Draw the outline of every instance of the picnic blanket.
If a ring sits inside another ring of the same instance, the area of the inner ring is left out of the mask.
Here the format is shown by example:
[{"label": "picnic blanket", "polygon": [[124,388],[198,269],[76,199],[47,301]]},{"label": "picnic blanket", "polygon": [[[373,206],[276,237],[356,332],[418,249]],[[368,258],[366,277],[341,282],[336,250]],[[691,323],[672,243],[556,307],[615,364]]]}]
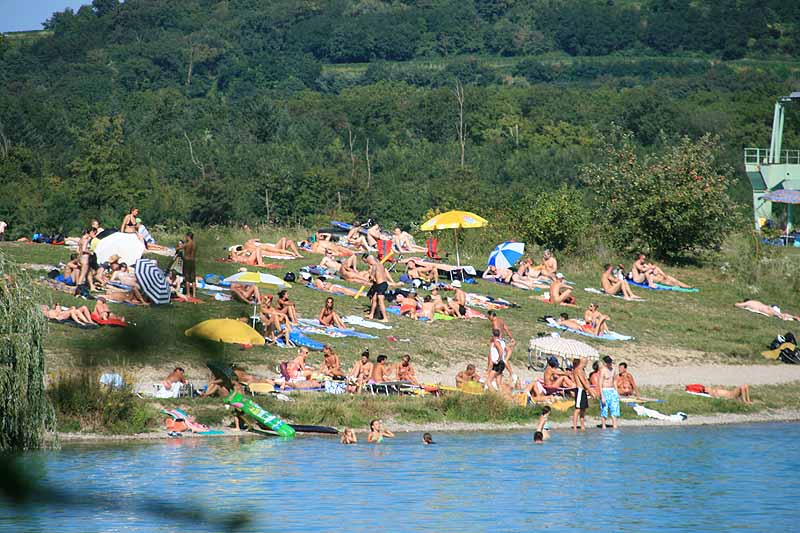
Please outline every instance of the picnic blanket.
[{"label": "picnic blanket", "polygon": [[[608,296],[619,299],[626,300],[623,296],[616,294],[610,294],[606,293],[603,289],[600,289],[592,287],[586,287],[583,291],[593,294]],[[634,298],[626,301],[646,302],[646,299],[638,297]]]},{"label": "picnic blanket", "polygon": [[[576,330],[559,324],[552,318],[547,318],[546,325],[553,328],[588,337],[602,340],[617,341],[624,341],[633,340],[632,336],[623,335],[612,331],[608,331],[600,336],[595,335],[581,330]],[[576,320],[580,323],[586,323],[581,320]]]},{"label": "picnic blanket", "polygon": [[654,288],[645,283],[640,283],[636,282],[631,279],[627,279],[628,283],[635,286],[650,290],[663,291],[669,291],[690,293],[699,292],[699,288],[685,288],[674,286],[672,286],[656,283]]}]

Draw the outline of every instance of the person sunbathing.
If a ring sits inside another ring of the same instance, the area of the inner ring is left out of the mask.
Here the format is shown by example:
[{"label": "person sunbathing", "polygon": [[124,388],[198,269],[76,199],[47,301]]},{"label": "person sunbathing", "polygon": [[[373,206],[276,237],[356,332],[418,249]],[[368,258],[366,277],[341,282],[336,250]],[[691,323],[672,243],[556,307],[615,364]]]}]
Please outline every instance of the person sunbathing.
[{"label": "person sunbathing", "polygon": [[346,329],[346,326],[339,315],[334,309],[334,300],[331,296],[325,299],[325,303],[318,316],[318,320],[322,326],[331,327],[331,326],[342,329]]},{"label": "person sunbathing", "polygon": [[457,318],[461,318],[466,319],[467,310],[466,303],[466,294],[462,289],[460,280],[454,280],[451,285],[454,290],[454,295],[448,306],[448,314]]},{"label": "person sunbathing", "polygon": [[79,308],[73,306],[68,308],[64,308],[55,303],[52,307],[41,305],[40,307],[43,313],[46,318],[60,322],[67,320],[71,320],[81,325],[95,325],[95,324],[91,317],[91,313],[86,306],[82,306]]},{"label": "person sunbathing", "polygon": [[772,317],[777,317],[783,320],[793,320],[800,321],[800,315],[796,316],[789,313],[785,313],[776,305],[768,305],[756,300],[746,299],[735,304],[736,307],[757,313]]},{"label": "person sunbathing", "polygon": [[630,274],[631,279],[637,283],[646,284],[651,288],[656,288],[656,284],[672,286],[677,286],[683,288],[691,288],[690,286],[682,282],[676,278],[665,273],[658,267],[651,263],[646,263],[646,255],[640,252],[633,264]]},{"label": "person sunbathing", "polygon": [[413,238],[408,232],[402,231],[399,227],[395,227],[393,231],[392,238],[393,245],[398,252],[421,253],[427,252],[427,248],[419,246],[414,243]]},{"label": "person sunbathing", "polygon": [[311,253],[320,254],[325,254],[326,251],[330,251],[333,254],[339,256],[349,256],[354,254],[354,251],[346,247],[338,245],[332,242],[325,240],[317,240],[311,241],[307,240],[300,243],[301,247],[308,249]]},{"label": "person sunbathing", "polygon": [[[175,367],[167,376],[162,383],[164,389],[172,391],[174,386],[179,389],[188,384],[185,374],[184,369],[180,367]],[[174,396],[177,397],[177,394]]]},{"label": "person sunbathing", "polygon": [[417,307],[417,302],[416,298],[411,295],[406,296],[401,293],[397,293],[396,300],[400,307],[400,316],[407,316],[414,320],[418,320]]},{"label": "person sunbathing", "polygon": [[81,265],[79,263],[77,254],[70,254],[70,260],[65,264],[63,272],[63,279],[71,281],[73,285],[77,285],[80,274]]},{"label": "person sunbathing", "polygon": [[298,354],[292,361],[287,364],[287,374],[288,372],[290,382],[301,382],[306,380],[310,381],[313,371],[313,369],[307,365],[307,359],[309,355],[309,349],[305,347],[300,347],[298,350]]},{"label": "person sunbathing", "polygon": [[356,392],[360,391],[364,384],[368,382],[372,374],[373,364],[370,360],[370,354],[368,350],[365,350],[361,355],[359,360],[353,366],[348,376],[354,384],[354,386],[350,392]]},{"label": "person sunbathing", "polygon": [[381,384],[389,381],[389,376],[391,372],[391,369],[387,368],[386,363],[387,359],[388,359],[386,355],[379,355],[376,361],[376,364],[373,365],[371,374],[368,383],[371,384]]},{"label": "person sunbathing", "polygon": [[604,292],[610,296],[621,294],[625,300],[630,300],[641,299],[641,298],[633,294],[627,281],[627,280],[618,278],[614,272],[614,267],[610,264],[605,264],[603,273],[601,276],[601,286]]},{"label": "person sunbathing", "polygon": [[[227,397],[230,393],[229,389],[224,384],[224,380],[216,378],[212,375],[208,382],[205,392],[200,395],[204,398],[215,396],[218,396],[223,398]],[[237,381],[231,380],[235,390],[238,392],[243,393],[244,391],[243,387]]]},{"label": "person sunbathing", "polygon": [[486,270],[482,276],[483,279],[494,280],[503,283],[510,284],[515,273],[509,269],[503,268],[498,268],[494,265],[489,265]]},{"label": "person sunbathing", "polygon": [[244,385],[259,384],[265,384],[275,386],[280,386],[280,388],[284,388],[284,384],[279,384],[275,381],[264,377],[251,374],[247,372],[246,368],[236,365],[232,366],[232,370],[238,382]]},{"label": "person sunbathing", "polygon": [[575,383],[566,371],[560,370],[558,360],[554,357],[550,357],[544,372],[544,377],[545,387],[550,388],[559,388],[570,389],[575,387]]},{"label": "person sunbathing", "polygon": [[426,295],[423,300],[417,319],[424,318],[430,321],[434,319],[435,311],[437,304],[433,299],[432,295]]},{"label": "person sunbathing", "polygon": [[261,301],[261,296],[258,288],[256,285],[252,285],[236,283],[231,283],[230,288],[233,297],[242,302],[248,304],[255,304]]},{"label": "person sunbathing", "polygon": [[468,364],[465,369],[457,374],[455,378],[456,387],[461,388],[465,383],[474,382],[480,382],[480,376],[477,372],[474,364]]},{"label": "person sunbathing", "polygon": [[370,250],[366,237],[361,234],[362,225],[354,224],[348,232],[345,238],[346,243],[356,250],[366,252]]},{"label": "person sunbathing", "polygon": [[325,277],[319,275],[311,284],[312,287],[322,291],[349,296],[356,296],[357,291],[343,286],[334,284],[327,282]]},{"label": "person sunbathing", "polygon": [[584,314],[584,324],[581,329],[596,336],[601,336],[608,332],[607,323],[610,317],[598,311],[599,305],[591,302]]},{"label": "person sunbathing", "polygon": [[572,289],[564,283],[564,276],[558,272],[553,280],[549,289],[549,303],[560,305],[575,305],[575,300],[572,296]]},{"label": "person sunbathing", "polygon": [[[561,313],[559,318],[555,320],[557,324],[567,328],[580,331],[584,330],[584,324],[574,319],[570,319],[567,313]],[[588,327],[591,329],[591,326]]]},{"label": "person sunbathing", "polygon": [[379,224],[375,224],[368,229],[366,237],[368,243],[371,248],[376,248],[379,241],[384,239],[384,237]]},{"label": "person sunbathing", "polygon": [[323,348],[323,360],[319,369],[319,373],[325,376],[336,378],[344,377],[344,373],[342,369],[338,355],[336,355],[331,346],[326,344]]},{"label": "person sunbathing", "polygon": [[622,361],[618,366],[618,374],[616,380],[616,386],[618,391],[621,396],[634,396],[639,398],[640,394],[634,378],[630,372],[628,372],[628,364]]},{"label": "person sunbathing", "polygon": [[292,328],[291,324],[287,315],[278,311],[272,306],[273,295],[267,295],[261,298],[260,313],[260,319],[265,329],[265,337],[272,342],[276,341],[278,335],[284,337],[285,344],[288,346],[294,346],[290,339]]},{"label": "person sunbathing", "polygon": [[302,257],[295,242],[285,237],[281,237],[274,245],[269,243],[264,243],[257,239],[250,239],[244,243],[243,249],[252,252],[259,251],[263,254],[281,256],[286,255],[301,259]]},{"label": "person sunbathing", "polygon": [[115,282],[124,285],[128,287],[138,287],[138,283],[136,279],[135,274],[131,272],[126,263],[121,263],[118,270],[114,271],[110,279],[111,282]]},{"label": "person sunbathing", "polygon": [[228,259],[233,262],[250,266],[264,266],[262,251],[259,248],[254,251],[246,250],[241,246],[235,246],[229,249]]},{"label": "person sunbathing", "polygon": [[338,274],[345,280],[363,285],[368,285],[370,281],[369,278],[369,272],[363,271],[365,272],[358,271],[357,266],[357,257],[354,255],[349,257],[341,263],[341,267]]},{"label": "person sunbathing", "polygon": [[280,312],[286,314],[292,324],[297,324],[299,315],[296,309],[295,303],[289,299],[287,290],[283,289],[277,293],[278,299],[275,307]]},{"label": "person sunbathing", "polygon": [[104,321],[113,320],[121,321],[122,322],[126,322],[125,317],[120,316],[113,314],[107,304],[107,301],[105,297],[98,297],[96,300],[93,312],[92,314],[100,319]]},{"label": "person sunbathing", "polygon": [[745,384],[740,386],[729,389],[718,387],[705,387],[705,393],[715,398],[730,399],[735,399],[740,401],[747,405],[752,405],[752,400],[751,402],[749,385]]},{"label": "person sunbathing", "polygon": [[538,269],[541,273],[540,275],[551,279],[555,279],[558,272],[558,263],[556,259],[550,250],[546,249],[543,253],[542,263]]},{"label": "person sunbathing", "polygon": [[435,266],[422,263],[418,263],[413,259],[409,259],[406,263],[406,274],[412,281],[417,280],[421,282],[428,283],[432,282],[437,284],[439,279],[438,274],[438,270]]},{"label": "person sunbathing", "polygon": [[414,385],[419,385],[416,376],[415,370],[411,364],[411,358],[409,354],[405,354],[402,358],[400,363],[395,367],[396,376],[398,381],[408,382]]},{"label": "person sunbathing", "polygon": [[[330,250],[326,250],[323,257],[320,261],[319,266],[329,272],[336,273],[340,272],[343,264],[335,259],[333,254]],[[356,256],[348,256],[348,260]]]}]

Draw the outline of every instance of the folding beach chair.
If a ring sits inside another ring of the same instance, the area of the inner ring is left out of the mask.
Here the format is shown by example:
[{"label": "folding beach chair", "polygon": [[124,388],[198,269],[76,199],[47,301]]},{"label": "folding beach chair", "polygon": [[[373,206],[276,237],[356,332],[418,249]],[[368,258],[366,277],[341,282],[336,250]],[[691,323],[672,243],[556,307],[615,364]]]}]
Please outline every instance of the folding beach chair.
[{"label": "folding beach chair", "polygon": [[431,259],[438,260],[442,259],[438,254],[438,238],[427,238],[426,241],[426,248],[427,246],[426,256]]},{"label": "folding beach chair", "polygon": [[377,242],[377,257],[380,262],[382,262],[388,271],[394,271],[397,265],[397,260],[394,255],[393,244],[391,240],[382,239]]}]

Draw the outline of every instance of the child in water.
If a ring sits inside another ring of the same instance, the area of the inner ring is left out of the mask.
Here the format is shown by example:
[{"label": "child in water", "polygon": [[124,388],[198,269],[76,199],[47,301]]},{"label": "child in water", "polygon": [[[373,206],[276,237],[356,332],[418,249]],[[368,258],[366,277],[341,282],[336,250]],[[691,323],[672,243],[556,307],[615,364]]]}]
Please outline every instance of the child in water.
[{"label": "child in water", "polygon": [[550,437],[549,415],[552,409],[548,406],[544,406],[538,423],[536,433],[541,434],[543,439],[547,441]]},{"label": "child in water", "polygon": [[355,433],[353,429],[345,427],[343,431],[341,438],[341,444],[353,444],[357,443],[357,438]]},{"label": "child in water", "polygon": [[432,439],[432,435],[427,432],[423,434],[422,439],[423,444],[426,445],[434,444],[434,442]]}]

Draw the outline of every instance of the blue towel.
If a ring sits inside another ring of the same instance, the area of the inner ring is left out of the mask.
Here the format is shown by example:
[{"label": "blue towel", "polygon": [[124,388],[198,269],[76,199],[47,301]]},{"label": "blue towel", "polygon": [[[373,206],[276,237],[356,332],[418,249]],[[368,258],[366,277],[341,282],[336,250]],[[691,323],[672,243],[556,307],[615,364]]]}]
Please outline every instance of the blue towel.
[{"label": "blue towel", "polygon": [[549,322],[546,324],[550,327],[564,331],[596,339],[614,341],[626,341],[631,340],[635,337],[620,334],[612,331],[608,331],[600,336],[595,335],[581,330],[577,330],[560,325],[553,322]]}]

